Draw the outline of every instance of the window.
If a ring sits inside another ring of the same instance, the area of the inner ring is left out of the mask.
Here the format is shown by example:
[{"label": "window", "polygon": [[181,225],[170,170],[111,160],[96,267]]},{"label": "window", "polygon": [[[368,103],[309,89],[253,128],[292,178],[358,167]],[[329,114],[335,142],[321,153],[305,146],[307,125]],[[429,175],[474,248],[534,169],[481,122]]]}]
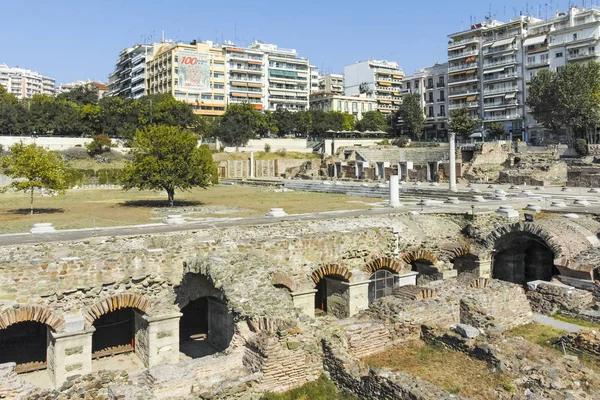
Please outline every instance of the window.
[{"label": "window", "polygon": [[419,81],[414,81],[414,88],[417,89],[419,88]]},{"label": "window", "polygon": [[535,56],[528,56],[527,59],[527,64],[535,64],[536,58]]},{"label": "window", "polygon": [[349,112],[349,105],[348,101],[345,101],[344,104],[344,110],[345,112]]},{"label": "window", "polygon": [[590,54],[594,54],[595,52],[595,46],[590,46],[589,48],[588,46],[588,51]]},{"label": "window", "polygon": [[214,100],[224,100],[224,96],[220,95],[215,95],[214,98]]},{"label": "window", "polygon": [[433,78],[428,78],[428,88],[433,88]]},{"label": "window", "polygon": [[575,33],[573,35],[573,41],[576,41],[578,39],[578,35],[579,34]]},{"label": "window", "polygon": [[338,111],[341,111],[342,109],[342,102],[341,100],[337,100],[339,101],[336,103],[338,103],[337,107]]},{"label": "window", "polygon": [[429,117],[434,117],[434,108],[435,107],[431,106],[429,108]]},{"label": "window", "polygon": [[445,94],[444,90],[441,90],[439,96],[440,96],[439,99],[440,101],[444,101],[445,99]]},{"label": "window", "polygon": [[361,104],[361,112],[364,112],[365,110],[365,104],[363,101]]},{"label": "window", "polygon": [[562,58],[563,56],[563,52],[556,52],[555,57],[556,58]]},{"label": "window", "polygon": [[203,94],[201,96],[202,99],[207,100],[211,100],[212,98],[212,96],[211,95]]},{"label": "window", "polygon": [[214,89],[224,89],[224,85],[223,84],[219,84],[215,83],[213,86]]},{"label": "window", "polygon": [[373,104],[371,103],[369,103],[368,108],[369,111],[372,111],[373,107]]},{"label": "window", "polygon": [[445,116],[445,107],[446,106],[442,105],[440,107],[440,116]]},{"label": "window", "polygon": [[358,113],[358,103],[356,102],[352,102],[352,112],[354,113]]},{"label": "window", "polygon": [[394,287],[394,283],[395,279],[394,275],[390,272],[386,270],[379,270],[371,275],[368,289],[369,303],[371,303],[378,299],[383,297],[392,295]]},{"label": "window", "polygon": [[543,62],[547,62],[549,58],[549,55],[547,54],[543,54],[541,55],[540,56],[540,62],[545,63]]}]

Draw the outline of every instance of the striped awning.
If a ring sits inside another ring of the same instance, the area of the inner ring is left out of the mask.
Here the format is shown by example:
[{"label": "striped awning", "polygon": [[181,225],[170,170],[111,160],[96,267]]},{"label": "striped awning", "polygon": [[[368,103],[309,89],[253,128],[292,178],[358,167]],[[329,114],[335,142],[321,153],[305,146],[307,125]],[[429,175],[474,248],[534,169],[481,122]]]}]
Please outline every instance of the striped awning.
[{"label": "striped awning", "polygon": [[511,37],[513,38],[504,39],[496,41],[491,45],[492,49],[494,47],[498,47],[506,45],[511,44],[515,41],[515,37]]},{"label": "striped awning", "polygon": [[470,102],[471,101],[475,101],[477,98],[477,96],[475,95],[471,96],[468,96],[466,99],[466,101]]},{"label": "striped awning", "polygon": [[249,96],[245,93],[235,92],[231,92],[232,97],[233,96],[240,97],[247,97]]},{"label": "striped awning", "polygon": [[517,93],[515,92],[510,93],[506,94],[505,98],[508,99],[510,99],[515,98]]}]

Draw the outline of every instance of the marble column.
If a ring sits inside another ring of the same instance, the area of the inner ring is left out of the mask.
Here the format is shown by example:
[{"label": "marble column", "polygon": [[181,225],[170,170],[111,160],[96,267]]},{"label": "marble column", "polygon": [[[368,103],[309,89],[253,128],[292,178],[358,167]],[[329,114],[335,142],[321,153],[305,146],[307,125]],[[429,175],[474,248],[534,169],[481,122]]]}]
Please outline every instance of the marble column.
[{"label": "marble column", "polygon": [[453,192],[457,192],[456,183],[456,155],[455,132],[448,132],[449,140],[449,190]]}]

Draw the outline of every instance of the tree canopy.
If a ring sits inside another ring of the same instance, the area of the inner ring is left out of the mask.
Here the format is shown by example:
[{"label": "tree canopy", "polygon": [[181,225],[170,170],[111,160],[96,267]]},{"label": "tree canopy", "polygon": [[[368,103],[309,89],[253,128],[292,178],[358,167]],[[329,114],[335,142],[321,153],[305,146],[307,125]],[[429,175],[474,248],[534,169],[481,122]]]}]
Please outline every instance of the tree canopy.
[{"label": "tree canopy", "polygon": [[385,115],[378,111],[368,111],[362,114],[362,119],[357,121],[355,129],[362,132],[367,131],[386,131],[388,128],[388,121]]},{"label": "tree canopy", "polygon": [[206,145],[197,147],[197,136],[190,131],[179,127],[156,125],[137,132],[132,142],[132,149],[133,159],[127,163],[123,171],[122,179],[123,189],[128,190],[136,187],[141,190],[148,189],[162,189],[167,192],[169,205],[173,207],[175,190],[187,190],[193,187],[199,187],[206,188],[216,179],[217,171],[212,159],[212,154]]},{"label": "tree canopy", "polygon": [[3,188],[3,192],[11,188],[17,191],[29,192],[30,196],[30,213],[33,214],[34,189],[48,189],[63,194],[68,187],[66,176],[67,169],[63,160],[55,153],[46,150],[33,144],[29,145],[25,145],[22,143],[17,143],[10,148],[10,153],[2,158],[2,166],[3,172],[15,180]]},{"label": "tree canopy", "polygon": [[464,138],[468,138],[472,134],[479,123],[478,119],[474,119],[466,107],[462,107],[454,110],[451,110],[448,125],[449,131],[454,132],[457,136],[461,136]]},{"label": "tree canopy", "polygon": [[409,93],[403,97],[402,103],[397,112],[397,117],[402,121],[401,123],[405,130],[414,135],[419,139],[422,137],[425,122],[425,118],[420,101],[420,95],[417,93]]},{"label": "tree canopy", "polygon": [[214,135],[220,139],[226,146],[237,147],[244,146],[250,139],[254,138],[259,131],[264,125],[264,116],[260,111],[256,110],[252,104],[248,103],[242,103],[240,104],[233,104],[229,106],[224,114],[214,126]]}]

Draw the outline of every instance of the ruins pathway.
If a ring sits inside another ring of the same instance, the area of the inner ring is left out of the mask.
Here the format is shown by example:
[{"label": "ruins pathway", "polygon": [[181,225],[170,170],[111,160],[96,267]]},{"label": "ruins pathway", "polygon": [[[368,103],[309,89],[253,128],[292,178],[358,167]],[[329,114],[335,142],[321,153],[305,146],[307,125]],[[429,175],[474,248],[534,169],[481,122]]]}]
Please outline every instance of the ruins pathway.
[{"label": "ruins pathway", "polygon": [[536,313],[534,315],[534,321],[541,324],[553,327],[554,328],[566,331],[570,333],[575,333],[580,331],[582,327],[578,325],[560,321],[548,316]]}]

